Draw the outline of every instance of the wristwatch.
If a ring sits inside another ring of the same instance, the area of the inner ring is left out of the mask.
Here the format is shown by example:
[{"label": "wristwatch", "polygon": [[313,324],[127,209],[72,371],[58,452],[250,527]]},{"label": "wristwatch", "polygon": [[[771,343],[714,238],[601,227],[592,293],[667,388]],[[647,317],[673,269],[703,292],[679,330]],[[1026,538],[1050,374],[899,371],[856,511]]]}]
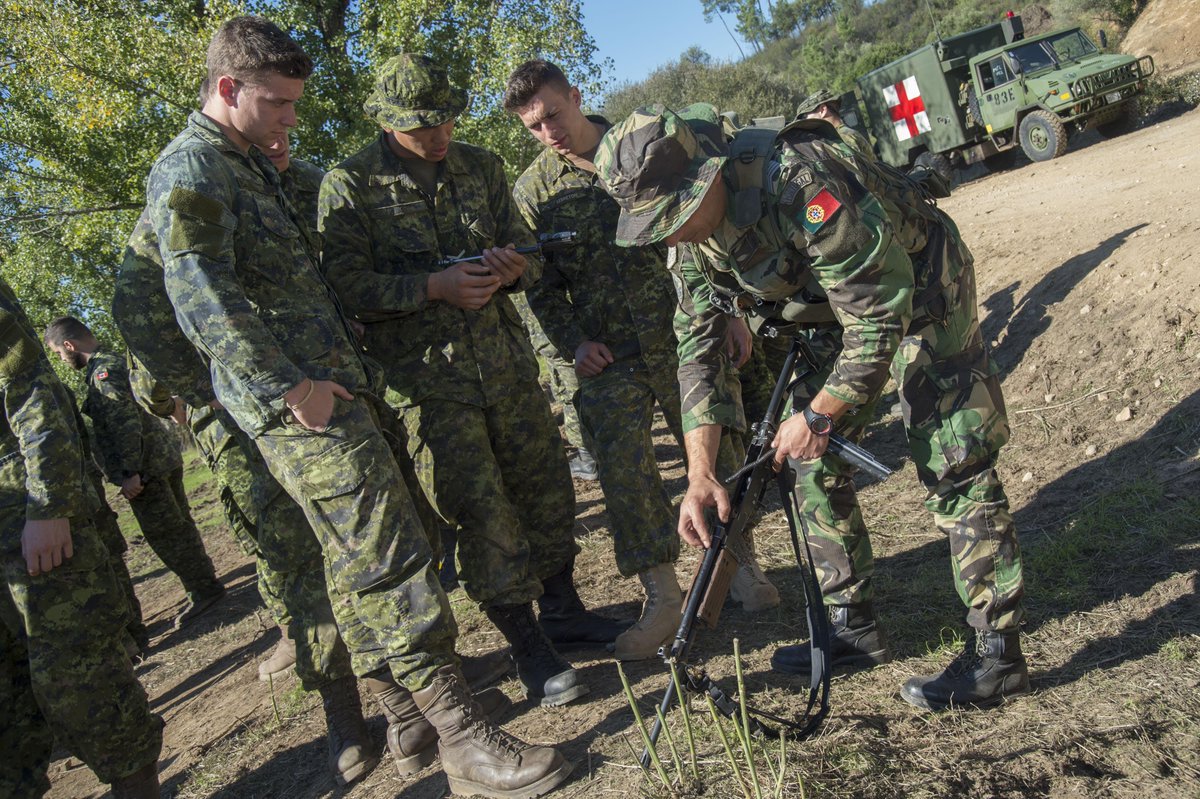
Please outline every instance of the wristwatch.
[{"label": "wristwatch", "polygon": [[816,435],[824,436],[829,434],[833,427],[833,419],[831,415],[814,411],[810,406],[806,406],[803,411],[804,418],[810,430]]}]

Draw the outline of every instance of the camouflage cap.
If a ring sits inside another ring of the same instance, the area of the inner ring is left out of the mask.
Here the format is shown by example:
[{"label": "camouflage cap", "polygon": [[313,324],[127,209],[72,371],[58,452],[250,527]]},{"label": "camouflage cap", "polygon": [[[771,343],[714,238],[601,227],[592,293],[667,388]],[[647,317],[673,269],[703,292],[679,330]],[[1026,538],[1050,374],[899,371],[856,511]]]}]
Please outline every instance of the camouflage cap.
[{"label": "camouflage cap", "polygon": [[644,245],[663,240],[680,228],[695,211],[727,159],[727,151],[715,108],[705,104],[694,104],[677,113],[659,104],[638,108],[625,120],[608,131],[601,141],[594,160],[599,178],[621,209],[615,239],[619,246]]},{"label": "camouflage cap", "polygon": [[834,94],[828,89],[823,88],[804,99],[797,108],[796,117],[802,117],[817,110],[818,107],[825,104],[829,104],[834,106],[835,110],[840,106],[840,97]]},{"label": "camouflage cap", "polygon": [[441,125],[458,116],[468,104],[465,90],[451,86],[445,70],[437,66],[430,58],[420,55],[402,54],[385,61],[377,76],[374,87],[364,104],[364,110],[368,117],[373,118],[385,129],[402,132]]}]

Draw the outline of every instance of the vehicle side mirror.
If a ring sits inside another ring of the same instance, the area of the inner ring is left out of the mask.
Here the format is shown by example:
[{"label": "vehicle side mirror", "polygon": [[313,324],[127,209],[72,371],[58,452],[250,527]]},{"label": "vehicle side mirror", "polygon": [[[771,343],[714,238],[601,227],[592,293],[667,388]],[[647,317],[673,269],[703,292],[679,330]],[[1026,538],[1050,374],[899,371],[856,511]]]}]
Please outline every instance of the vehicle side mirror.
[{"label": "vehicle side mirror", "polygon": [[1108,38],[1107,34],[1105,30],[1101,29],[1099,32],[1099,38],[1100,44],[1102,49],[1108,49]]}]

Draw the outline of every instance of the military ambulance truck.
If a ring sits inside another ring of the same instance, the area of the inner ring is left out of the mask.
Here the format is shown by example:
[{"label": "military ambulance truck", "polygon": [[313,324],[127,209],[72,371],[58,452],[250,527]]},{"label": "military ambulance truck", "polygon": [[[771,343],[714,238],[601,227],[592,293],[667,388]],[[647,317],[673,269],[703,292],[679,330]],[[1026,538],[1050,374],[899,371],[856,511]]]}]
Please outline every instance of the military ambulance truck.
[{"label": "military ambulance truck", "polygon": [[1102,53],[1078,27],[1025,38],[1020,17],[1010,14],[1003,21],[927,45],[856,80],[866,115],[865,126],[873,136],[881,159],[896,167],[928,167],[950,178],[951,168],[990,159],[1009,162],[1019,146],[1032,161],[1047,161],[1066,152],[1068,134],[1091,128],[1108,137],[1128,130],[1136,118],[1135,99],[1154,70],[1153,58]]}]

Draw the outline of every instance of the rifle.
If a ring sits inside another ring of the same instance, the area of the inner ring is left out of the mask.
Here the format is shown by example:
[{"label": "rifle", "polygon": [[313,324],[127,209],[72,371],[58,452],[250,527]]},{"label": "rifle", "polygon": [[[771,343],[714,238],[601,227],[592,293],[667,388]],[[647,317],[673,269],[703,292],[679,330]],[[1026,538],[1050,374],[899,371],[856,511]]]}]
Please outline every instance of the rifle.
[{"label": "rifle", "polygon": [[[715,520],[711,541],[692,581],[681,622],[673,641],[658,652],[669,669],[677,672],[682,689],[711,696],[717,709],[731,719],[739,708],[710,678],[703,668],[690,666],[689,657],[699,622],[713,630],[738,565],[730,547],[743,542],[769,482],[775,480],[788,519],[794,554],[800,567],[807,603],[806,613],[809,626],[813,665],[807,709],[796,720],[786,719],[754,708],[746,707],[752,733],[778,737],[781,731],[759,721],[761,717],[794,731],[796,738],[804,738],[816,731],[828,711],[830,631],[804,523],[794,500],[795,472],[789,463],[776,474],[772,464],[776,450],[770,447],[776,433],[786,399],[811,370],[793,379],[792,375],[797,359],[803,352],[811,366],[816,367],[804,341],[796,336],[782,367],[763,419],[755,425],[743,467],[723,481],[732,487],[730,521]],[[865,450],[837,433],[831,433],[827,450],[882,481],[893,471]],[[675,679],[670,680],[649,737],[650,747],[654,747],[662,730],[662,724],[675,698]],[[643,766],[650,767],[649,747],[641,756]]]},{"label": "rifle", "polygon": [[[547,253],[568,248],[578,243],[579,234],[575,231],[562,231],[560,232],[542,234],[535,245],[527,245],[515,248],[515,252],[522,254],[541,253]],[[458,263],[481,261],[484,256],[481,254],[466,256],[461,255],[444,258],[438,262],[438,266],[443,268]]]}]

